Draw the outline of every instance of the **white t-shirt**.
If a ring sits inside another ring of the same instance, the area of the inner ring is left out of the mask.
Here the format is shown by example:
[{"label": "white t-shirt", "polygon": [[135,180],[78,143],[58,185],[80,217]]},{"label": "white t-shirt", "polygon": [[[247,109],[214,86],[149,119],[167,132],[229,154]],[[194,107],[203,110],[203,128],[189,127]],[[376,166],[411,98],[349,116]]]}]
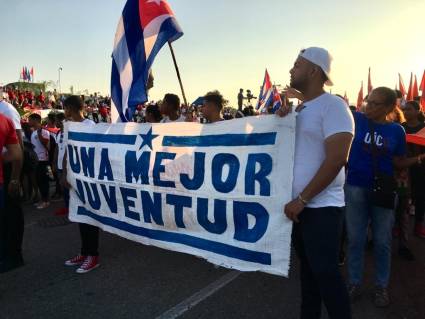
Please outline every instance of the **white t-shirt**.
[{"label": "white t-shirt", "polygon": [[85,119],[80,123],[86,124],[95,125],[97,124],[93,121],[89,119]]},{"label": "white t-shirt", "polygon": [[11,119],[15,127],[15,130],[20,130],[22,129],[21,124],[21,117],[20,115],[14,106],[7,102],[3,100],[1,101],[0,102],[0,113]]},{"label": "white t-shirt", "polygon": [[179,122],[185,122],[186,118],[182,115],[179,115],[181,116],[174,121],[170,120],[168,116],[165,116],[160,122],[160,123],[164,123]]},{"label": "white t-shirt", "polygon": [[[49,159],[47,148],[40,142],[37,130],[32,133],[31,138],[31,142],[34,147],[34,150],[37,155],[39,161],[48,161]],[[41,133],[42,137],[50,141],[50,132],[44,129],[41,129]]]},{"label": "white t-shirt", "polygon": [[[296,123],[295,159],[294,168],[294,177],[292,193],[294,198],[298,196],[310,182],[322,164],[325,158],[325,140],[329,137],[337,133],[347,132],[354,135],[354,122],[352,114],[345,102],[340,98],[329,93],[325,93],[313,100],[304,103],[304,106],[297,116]],[[334,180],[328,187],[316,196],[308,203],[307,207],[314,208],[324,207],[328,206],[341,207],[345,206],[343,186],[345,181],[345,169],[343,168]]]},{"label": "white t-shirt", "polygon": [[57,164],[57,168],[60,170],[64,169],[63,168],[63,160],[66,146],[64,142],[64,134],[63,130],[62,130],[58,132],[56,136],[56,142],[58,150]]},{"label": "white t-shirt", "polygon": [[[65,154],[66,146],[64,139],[64,135],[63,131],[59,131],[56,137],[56,141],[58,149],[58,157],[57,168],[61,170],[63,169],[63,159]],[[81,123],[89,125],[95,125],[97,124],[93,121],[89,119],[84,119]]]}]

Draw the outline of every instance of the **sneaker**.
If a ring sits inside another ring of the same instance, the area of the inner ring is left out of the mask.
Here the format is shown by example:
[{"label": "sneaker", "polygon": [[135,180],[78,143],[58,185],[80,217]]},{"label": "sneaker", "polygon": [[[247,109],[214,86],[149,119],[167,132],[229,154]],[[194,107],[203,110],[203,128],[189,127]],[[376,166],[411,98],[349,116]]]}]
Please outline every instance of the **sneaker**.
[{"label": "sneaker", "polygon": [[99,261],[99,257],[97,256],[87,256],[87,257],[82,264],[76,271],[77,273],[81,274],[89,272],[94,269],[100,266]]},{"label": "sneaker", "polygon": [[87,257],[88,256],[77,255],[72,258],[66,261],[65,262],[65,266],[75,266],[83,264]]},{"label": "sneaker", "polygon": [[415,232],[414,230],[415,235],[421,238],[425,238],[425,226],[421,224],[419,224],[415,226]]},{"label": "sneaker", "polygon": [[388,291],[386,288],[380,287],[376,287],[375,289],[374,298],[374,302],[375,306],[381,308],[389,306],[390,302]]},{"label": "sneaker", "polygon": [[415,258],[412,252],[406,247],[400,247],[398,251],[399,256],[408,261],[414,261],[415,259]]},{"label": "sneaker", "polygon": [[350,284],[347,289],[348,291],[349,297],[351,301],[352,302],[359,298],[361,295],[360,286],[358,285]]},{"label": "sneaker", "polygon": [[55,211],[54,214],[56,216],[64,216],[68,215],[69,210],[68,209],[67,207],[62,207],[64,208],[61,208]]},{"label": "sneaker", "polygon": [[48,202],[42,202],[42,203],[36,206],[36,210],[37,209],[39,210],[44,209],[50,206],[50,203]]}]

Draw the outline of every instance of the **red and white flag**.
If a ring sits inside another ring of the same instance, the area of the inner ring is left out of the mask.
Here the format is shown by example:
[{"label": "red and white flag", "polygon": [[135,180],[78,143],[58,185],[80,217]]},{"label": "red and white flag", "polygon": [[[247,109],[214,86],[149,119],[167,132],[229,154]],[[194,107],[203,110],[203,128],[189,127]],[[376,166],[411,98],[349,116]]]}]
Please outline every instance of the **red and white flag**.
[{"label": "red and white flag", "polygon": [[409,101],[413,100],[413,73],[411,73],[411,74],[407,96],[406,100]]},{"label": "red and white flag", "polygon": [[373,89],[372,83],[371,80],[371,69],[369,66],[368,79],[368,95],[370,94]]},{"label": "red and white flag", "polygon": [[363,93],[363,80],[361,83],[361,87],[358,94],[357,105],[356,104],[357,110],[358,111],[360,111],[363,104],[363,98],[364,100]]},{"label": "red and white flag", "polygon": [[399,78],[399,89],[402,95],[402,99],[403,97],[404,99],[407,94],[403,80],[400,74],[400,73],[398,74]]}]

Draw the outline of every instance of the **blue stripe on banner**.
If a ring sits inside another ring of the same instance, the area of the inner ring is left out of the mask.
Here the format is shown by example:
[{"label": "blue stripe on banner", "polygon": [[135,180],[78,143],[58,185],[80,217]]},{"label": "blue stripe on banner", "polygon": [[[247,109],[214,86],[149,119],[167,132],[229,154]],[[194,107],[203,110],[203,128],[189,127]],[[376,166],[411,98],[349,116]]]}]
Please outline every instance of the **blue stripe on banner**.
[{"label": "blue stripe on banner", "polygon": [[276,138],[276,132],[271,132],[269,133],[262,133],[240,134],[227,134],[217,135],[195,136],[164,136],[162,144],[163,146],[184,147],[202,147],[225,146],[247,146],[270,145],[274,145]]},{"label": "blue stripe on banner", "polygon": [[147,101],[146,85],[147,79],[147,70],[145,53],[144,38],[139,12],[139,0],[127,0],[127,2],[122,13],[128,50],[133,72],[133,79],[129,95],[127,114],[124,114],[130,119],[137,105],[142,104]]},{"label": "blue stripe on banner", "polygon": [[137,135],[124,135],[104,134],[88,133],[74,132],[70,131],[72,132],[68,132],[68,139],[70,140],[82,142],[105,143],[117,144],[121,144],[134,145],[137,137]]},{"label": "blue stripe on banner", "polygon": [[242,248],[236,247],[226,244],[179,233],[174,233],[158,230],[149,229],[133,225],[107,217],[94,214],[83,207],[79,206],[76,214],[89,217],[105,225],[136,235],[160,241],[180,244],[207,251],[221,255],[241,260],[266,265],[271,265],[271,254],[267,253],[254,251]]}]

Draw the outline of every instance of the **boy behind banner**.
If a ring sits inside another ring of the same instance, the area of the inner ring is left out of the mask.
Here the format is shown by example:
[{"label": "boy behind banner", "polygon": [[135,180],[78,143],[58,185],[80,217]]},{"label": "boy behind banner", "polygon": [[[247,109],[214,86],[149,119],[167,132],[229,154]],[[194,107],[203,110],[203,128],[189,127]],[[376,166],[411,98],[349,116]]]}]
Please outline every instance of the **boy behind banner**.
[{"label": "boy behind banner", "polygon": [[[65,262],[65,266],[79,266],[76,272],[81,274],[86,273],[100,266],[99,261],[98,245],[99,241],[99,228],[91,225],[79,223],[80,235],[82,244],[80,253]],[[92,121],[83,117],[83,110],[84,104],[80,97],[76,96],[69,96],[64,102],[65,117],[74,122],[80,122],[89,125],[94,125],[96,124]],[[63,163],[62,185],[67,188],[71,188],[66,180],[67,172],[66,157],[66,147]]]}]

